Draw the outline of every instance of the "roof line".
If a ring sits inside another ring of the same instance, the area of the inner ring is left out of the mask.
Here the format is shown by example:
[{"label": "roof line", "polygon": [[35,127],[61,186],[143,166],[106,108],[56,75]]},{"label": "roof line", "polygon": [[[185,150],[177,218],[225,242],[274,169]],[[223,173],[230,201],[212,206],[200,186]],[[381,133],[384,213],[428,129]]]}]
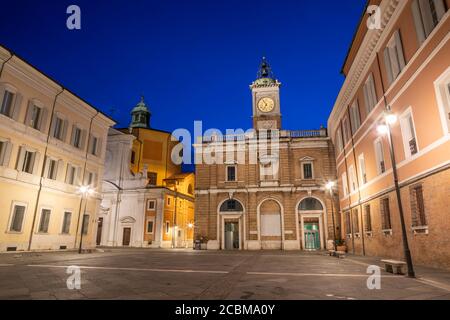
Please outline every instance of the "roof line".
[{"label": "roof line", "polygon": [[352,49],[358,33],[358,30],[364,18],[368,8],[370,1],[371,0],[367,0],[366,3],[364,10],[360,19],[357,25],[349,48],[346,55],[343,65],[342,65],[340,73],[342,74],[344,73],[344,69],[349,57],[351,50]]},{"label": "roof line", "polygon": [[15,56],[30,66],[38,72],[40,73],[55,83],[63,89],[73,95],[80,100],[85,103],[96,111],[100,113],[110,120],[117,124],[118,122],[95,106],[87,101],[71,90],[66,87],[58,81],[44,72],[39,68],[34,65],[11,49],[4,45],[0,43],[1,48],[2,47],[9,52],[11,56]]}]

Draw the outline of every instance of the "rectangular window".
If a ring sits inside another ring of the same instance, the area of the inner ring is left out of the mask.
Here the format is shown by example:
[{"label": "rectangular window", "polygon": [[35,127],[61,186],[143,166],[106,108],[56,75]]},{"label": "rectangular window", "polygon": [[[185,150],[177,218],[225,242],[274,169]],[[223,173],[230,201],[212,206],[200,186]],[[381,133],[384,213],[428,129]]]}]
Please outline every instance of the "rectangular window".
[{"label": "rectangular window", "polygon": [[148,220],[147,223],[147,232],[148,234],[152,234],[153,233],[153,229],[154,221],[152,220]]},{"label": "rectangular window", "polygon": [[313,179],[313,167],[312,163],[303,163],[303,175],[304,179]]},{"label": "rectangular window", "polygon": [[82,130],[79,128],[74,126],[72,135],[73,135],[72,141],[72,145],[77,148],[79,149],[81,148]]},{"label": "rectangular window", "polygon": [[371,210],[370,205],[366,205],[364,208],[365,224],[365,231],[368,232],[372,232],[373,228],[372,230]]},{"label": "rectangular window", "polygon": [[62,229],[62,234],[68,234],[70,233],[70,229],[72,213],[70,212],[64,212],[63,224]]},{"label": "rectangular window", "polygon": [[347,235],[351,235],[352,233],[352,228],[351,223],[352,225],[350,214],[351,216],[350,211],[344,213],[345,217],[346,229],[346,233]]},{"label": "rectangular window", "polygon": [[365,100],[367,114],[369,114],[375,107],[378,101],[375,86],[373,74],[371,73],[366,81],[366,82],[363,88]]},{"label": "rectangular window", "polygon": [[391,216],[390,211],[389,198],[384,198],[380,200],[380,207],[382,230],[387,231],[385,230],[390,230],[392,229],[391,224]]},{"label": "rectangular window", "polygon": [[0,166],[5,166],[6,164],[6,160],[5,162],[7,152],[8,142],[4,141],[0,141]]},{"label": "rectangular window", "polygon": [[8,117],[12,117],[12,110],[14,97],[14,93],[11,92],[7,90],[6,89],[3,98],[2,105],[1,103],[0,113]]},{"label": "rectangular window", "polygon": [[43,209],[41,213],[41,217],[38,232],[41,233],[48,233],[49,224],[51,212],[51,210],[47,209]]},{"label": "rectangular window", "polygon": [[355,170],[353,165],[352,164],[349,168],[349,176],[350,190],[352,193],[356,191],[357,190],[357,186],[356,175]]},{"label": "rectangular window", "polygon": [[31,106],[31,110],[29,126],[37,130],[39,130],[40,120],[41,122],[42,109],[39,107],[35,105],[33,105]]},{"label": "rectangular window", "polygon": [[416,186],[411,187],[410,192],[411,202],[412,224],[413,227],[427,227],[427,221],[425,211],[423,192],[423,188],[421,184]]},{"label": "rectangular window", "polygon": [[21,205],[15,205],[13,210],[13,214],[10,227],[10,231],[13,232],[22,232],[23,223],[25,214],[26,207]]},{"label": "rectangular window", "polygon": [[335,137],[336,144],[336,148],[338,156],[343,150],[343,143],[342,138],[341,131],[339,128],[336,133],[336,139]]},{"label": "rectangular window", "polygon": [[82,229],[83,235],[87,235],[88,234],[89,226],[89,222],[90,216],[86,214],[84,215],[83,216],[83,222]]},{"label": "rectangular window", "polygon": [[403,52],[403,48],[399,30],[397,30],[392,37],[384,51],[384,61],[386,69],[388,76],[389,84],[391,84],[399,75],[405,66],[405,60]]},{"label": "rectangular window", "polygon": [[91,136],[90,153],[92,155],[97,155],[98,142],[98,138],[94,136]]},{"label": "rectangular window", "polygon": [[446,11],[444,1],[442,0],[414,0],[412,4],[412,12],[418,40],[420,46],[424,41],[425,41],[437,25],[444,15]]},{"label": "rectangular window", "polygon": [[157,173],[153,172],[148,172],[147,175],[149,182],[147,183],[151,186],[157,186],[157,175],[158,177]]},{"label": "rectangular window", "polygon": [[76,167],[73,166],[69,164],[67,165],[66,182],[66,183],[71,185],[75,185],[76,175],[77,171]]},{"label": "rectangular window", "polygon": [[347,196],[349,192],[348,191],[347,178],[347,174],[345,173],[344,172],[342,176],[342,180],[343,190],[344,196]]},{"label": "rectangular window", "polygon": [[65,125],[65,121],[61,118],[57,116],[55,116],[54,121],[53,137],[59,140],[64,140],[64,134],[65,128],[64,130]]},{"label": "rectangular window", "polygon": [[56,180],[57,179],[58,161],[48,158],[48,169],[47,178],[52,180]]},{"label": "rectangular window", "polygon": [[359,213],[358,209],[354,209],[352,212],[353,222],[353,227],[355,235],[360,233],[359,220]]},{"label": "rectangular window", "polygon": [[21,169],[20,167],[20,171],[31,174],[33,174],[36,152],[26,151],[25,151],[24,155],[24,159]]},{"label": "rectangular window", "polygon": [[147,210],[150,211],[155,211],[156,209],[156,200],[148,200],[147,203]]},{"label": "rectangular window", "polygon": [[236,166],[228,166],[227,169],[227,182],[236,182]]},{"label": "rectangular window", "polygon": [[414,155],[418,153],[418,146],[416,138],[416,134],[413,120],[411,112],[407,110],[407,113],[401,117],[400,123],[401,127],[404,146],[405,154],[406,158],[409,158]]},{"label": "rectangular window", "polygon": [[377,165],[377,169],[378,175],[380,175],[386,172],[386,170],[384,156],[383,146],[381,138],[380,138],[375,141],[375,150]]},{"label": "rectangular window", "polygon": [[350,108],[351,122],[352,129],[352,133],[355,134],[358,129],[360,128],[361,124],[359,108],[358,102],[356,99],[351,106]]},{"label": "rectangular window", "polygon": [[347,116],[343,120],[342,125],[343,129],[344,141],[344,147],[350,141],[351,137],[350,129]]},{"label": "rectangular window", "polygon": [[359,157],[360,176],[361,184],[364,185],[368,182],[366,170],[366,168],[364,154],[361,154]]},{"label": "rectangular window", "polygon": [[170,222],[168,221],[166,221],[165,228],[165,233],[168,234],[170,233]]}]

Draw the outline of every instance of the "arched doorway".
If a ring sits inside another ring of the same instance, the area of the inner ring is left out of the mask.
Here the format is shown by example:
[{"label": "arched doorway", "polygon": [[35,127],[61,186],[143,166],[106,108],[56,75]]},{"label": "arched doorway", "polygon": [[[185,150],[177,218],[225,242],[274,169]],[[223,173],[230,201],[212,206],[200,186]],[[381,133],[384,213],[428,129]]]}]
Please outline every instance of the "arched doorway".
[{"label": "arched doorway", "polygon": [[225,201],[220,205],[219,209],[220,219],[220,225],[219,229],[222,230],[221,235],[221,248],[225,250],[242,250],[242,242],[243,240],[241,235],[243,234],[242,218],[244,211],[244,207],[238,200],[230,199]]},{"label": "arched doorway", "polygon": [[283,248],[282,225],[282,209],[279,203],[272,199],[268,199],[261,203],[258,210],[259,214],[259,231],[260,235],[261,247],[264,250],[280,250]]},{"label": "arched doorway", "polygon": [[301,240],[301,246],[303,250],[314,251],[325,249],[325,242],[324,217],[325,209],[323,204],[319,199],[312,197],[308,197],[301,200],[297,208],[300,220]]}]

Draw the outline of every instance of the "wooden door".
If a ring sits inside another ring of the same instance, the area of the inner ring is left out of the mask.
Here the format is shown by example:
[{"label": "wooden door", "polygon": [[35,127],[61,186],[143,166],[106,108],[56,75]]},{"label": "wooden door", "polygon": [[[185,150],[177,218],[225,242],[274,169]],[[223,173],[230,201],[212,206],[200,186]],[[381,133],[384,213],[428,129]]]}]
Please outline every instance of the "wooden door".
[{"label": "wooden door", "polygon": [[131,234],[131,228],[124,228],[123,231],[123,241],[122,245],[125,246],[130,246]]},{"label": "wooden door", "polygon": [[98,247],[101,243],[102,231],[103,222],[103,218],[99,218],[98,225],[97,236],[96,243]]}]

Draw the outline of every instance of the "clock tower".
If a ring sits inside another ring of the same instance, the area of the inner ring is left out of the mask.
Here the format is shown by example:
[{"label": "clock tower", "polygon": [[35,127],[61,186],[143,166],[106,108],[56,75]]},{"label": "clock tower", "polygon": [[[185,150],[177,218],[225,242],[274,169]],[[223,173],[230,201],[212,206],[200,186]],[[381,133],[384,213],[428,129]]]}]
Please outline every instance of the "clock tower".
[{"label": "clock tower", "polygon": [[253,105],[253,127],[257,130],[281,130],[280,96],[280,88],[281,84],[274,76],[270,66],[266,58],[263,58],[260,67],[257,78],[251,85]]}]

